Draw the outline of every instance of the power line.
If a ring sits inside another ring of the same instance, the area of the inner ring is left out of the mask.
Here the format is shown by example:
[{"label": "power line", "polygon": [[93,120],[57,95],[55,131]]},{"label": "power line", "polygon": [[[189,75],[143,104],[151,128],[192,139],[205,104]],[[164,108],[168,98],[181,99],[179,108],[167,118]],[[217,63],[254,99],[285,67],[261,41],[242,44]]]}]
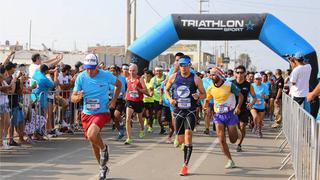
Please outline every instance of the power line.
[{"label": "power line", "polygon": [[147,4],[153,11],[155,13],[161,18],[163,18],[163,16],[161,16],[159,12],[152,6],[148,0],[145,0],[145,1]]},{"label": "power line", "polygon": [[184,4],[191,9],[191,10],[196,12],[197,10],[192,6],[184,0],[181,0],[183,3]]}]

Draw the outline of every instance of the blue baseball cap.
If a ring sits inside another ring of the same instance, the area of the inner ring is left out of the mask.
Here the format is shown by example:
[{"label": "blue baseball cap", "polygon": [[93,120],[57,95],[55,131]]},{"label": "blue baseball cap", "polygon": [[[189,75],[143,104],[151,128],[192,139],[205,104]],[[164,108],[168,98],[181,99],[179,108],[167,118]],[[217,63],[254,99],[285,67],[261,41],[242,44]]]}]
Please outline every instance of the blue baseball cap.
[{"label": "blue baseball cap", "polygon": [[99,62],[99,60],[97,56],[98,55],[92,54],[88,54],[85,58],[83,62],[83,69],[95,69],[97,66]]},{"label": "blue baseball cap", "polygon": [[190,64],[191,62],[191,60],[189,56],[184,56],[179,59],[179,64]]}]

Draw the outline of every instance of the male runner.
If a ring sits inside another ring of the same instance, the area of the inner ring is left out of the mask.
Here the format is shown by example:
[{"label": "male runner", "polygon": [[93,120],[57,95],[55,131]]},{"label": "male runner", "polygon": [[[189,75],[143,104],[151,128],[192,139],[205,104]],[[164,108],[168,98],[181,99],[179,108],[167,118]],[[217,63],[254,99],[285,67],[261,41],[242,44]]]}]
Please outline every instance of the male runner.
[{"label": "male runner", "polygon": [[[179,144],[185,143],[184,150],[184,163],[180,171],[180,175],[184,176],[187,175],[188,169],[187,167],[191,156],[193,147],[192,144],[192,133],[194,129],[196,121],[196,115],[197,99],[205,99],[206,95],[201,79],[193,73],[190,72],[191,64],[191,60],[189,56],[182,56],[179,60],[179,69],[181,70],[175,73],[170,76],[166,85],[165,92],[167,98],[174,109],[175,128],[175,132],[177,136]],[[173,92],[173,97],[171,97],[170,93],[171,87]],[[199,94],[196,93],[198,88]]]},{"label": "male runner", "polygon": [[[97,69],[97,66],[99,62],[98,57],[94,54],[88,54],[85,58],[83,65],[83,68],[87,70],[83,72],[78,75],[76,80],[75,85],[71,99],[73,103],[78,103],[83,97],[84,103],[83,110],[81,115],[82,123],[85,132],[85,136],[91,143],[94,154],[100,166],[100,180],[105,180],[109,169],[106,165],[109,159],[109,155],[108,146],[103,143],[100,132],[104,125],[109,122],[110,118],[110,113],[109,108],[114,108],[121,89],[121,82],[114,76],[109,72]],[[109,102],[107,94],[108,94],[108,88],[112,83],[116,88],[115,93],[113,99]]]}]

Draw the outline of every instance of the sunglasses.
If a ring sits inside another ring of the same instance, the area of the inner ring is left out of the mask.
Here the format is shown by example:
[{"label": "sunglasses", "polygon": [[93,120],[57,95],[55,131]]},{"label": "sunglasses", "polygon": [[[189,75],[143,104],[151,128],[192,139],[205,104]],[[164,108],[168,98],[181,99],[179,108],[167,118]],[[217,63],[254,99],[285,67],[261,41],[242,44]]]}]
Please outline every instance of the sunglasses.
[{"label": "sunglasses", "polygon": [[238,71],[238,72],[235,73],[237,74],[242,74],[246,73],[242,71]]},{"label": "sunglasses", "polygon": [[179,64],[180,67],[188,67],[190,65],[188,64]]}]

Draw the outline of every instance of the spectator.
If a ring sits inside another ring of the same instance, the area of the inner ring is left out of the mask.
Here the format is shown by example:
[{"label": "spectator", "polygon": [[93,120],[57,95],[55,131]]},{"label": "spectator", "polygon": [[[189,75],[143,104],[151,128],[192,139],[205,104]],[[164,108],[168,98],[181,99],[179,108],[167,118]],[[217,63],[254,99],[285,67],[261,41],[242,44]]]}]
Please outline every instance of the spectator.
[{"label": "spectator", "polygon": [[32,60],[32,64],[30,64],[29,69],[29,77],[32,78],[36,70],[39,70],[41,64],[46,64],[48,66],[54,66],[58,64],[63,58],[63,55],[61,54],[58,55],[54,58],[49,60],[43,61],[42,62],[41,55],[38,53],[34,54],[33,54],[31,58]]},{"label": "spectator", "polygon": [[276,128],[280,126],[282,122],[282,118],[281,114],[282,110],[282,93],[284,86],[284,80],[282,76],[282,71],[280,69],[276,69],[275,74],[276,79],[275,82],[275,86],[276,94],[274,104],[274,112],[273,114],[275,119],[275,123],[272,125],[271,126],[272,128]]},{"label": "spectator", "polygon": [[304,63],[305,57],[304,59],[304,54],[300,52],[296,52],[296,53],[288,58],[293,69],[290,78],[291,87],[290,88],[290,93],[293,98],[296,102],[301,105],[304,101],[309,91],[309,83],[311,71],[311,67],[310,64],[306,64]]},{"label": "spectator", "polygon": [[0,112],[0,146],[4,149],[11,149],[11,146],[9,146],[7,139],[6,140],[8,130],[10,123],[10,117],[9,112],[10,112],[8,95],[6,94],[9,93],[11,90],[11,86],[8,85],[5,80],[5,69],[3,65],[1,65],[0,68]]},{"label": "spectator", "polygon": [[21,71],[17,76],[13,77],[14,72],[15,73],[16,69],[16,65],[11,62],[8,62],[5,66],[5,68],[7,76],[5,80],[8,85],[9,83],[11,87],[10,94],[8,97],[9,99],[9,106],[12,112],[11,121],[9,128],[9,140],[8,142],[10,146],[20,146],[20,144],[14,141],[13,138],[14,133],[14,129],[16,129],[17,134],[18,132],[20,142],[24,142],[23,135],[23,120],[24,120],[22,107],[20,107],[19,103],[22,93],[21,88],[22,90],[23,85],[21,82],[23,83],[23,79],[19,80],[23,75]]},{"label": "spectator", "polygon": [[287,69],[285,72],[285,76],[284,83],[283,91],[287,94],[289,94],[290,87],[289,83],[290,85],[290,81],[291,69]]},{"label": "spectator", "polygon": [[[36,70],[32,78],[33,79],[34,79],[37,84],[37,88],[33,90],[32,91],[31,98],[33,102],[37,100],[39,100],[40,97],[40,106],[42,111],[41,113],[42,115],[45,114],[43,110],[45,110],[46,107],[48,102],[48,89],[54,87],[54,83],[45,76],[48,73],[49,69],[47,65],[43,64],[40,66],[40,70]],[[56,70],[54,77],[54,81],[57,82],[58,77],[58,73]],[[41,98],[40,96],[41,93]]]}]

